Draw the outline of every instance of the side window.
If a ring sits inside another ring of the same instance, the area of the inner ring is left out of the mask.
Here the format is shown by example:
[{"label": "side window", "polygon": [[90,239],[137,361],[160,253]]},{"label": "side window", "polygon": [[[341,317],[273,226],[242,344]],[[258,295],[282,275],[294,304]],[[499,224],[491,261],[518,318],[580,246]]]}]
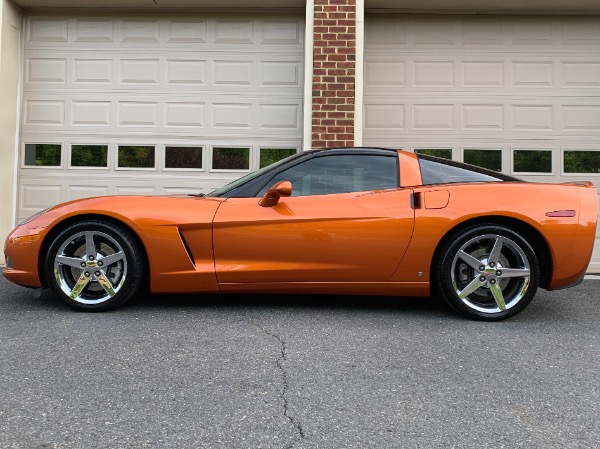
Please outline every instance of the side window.
[{"label": "side window", "polygon": [[518,181],[518,179],[480,167],[466,165],[453,161],[442,159],[436,159],[421,155],[419,155],[419,161],[422,177],[423,185],[428,185],[452,183],[473,182],[515,181]]},{"label": "side window", "polygon": [[361,155],[331,155],[309,159],[277,174],[264,186],[257,196],[262,196],[271,185],[283,180],[288,180],[292,182],[292,196],[323,195],[397,188],[399,184],[398,179],[398,172],[397,157],[393,156]]}]

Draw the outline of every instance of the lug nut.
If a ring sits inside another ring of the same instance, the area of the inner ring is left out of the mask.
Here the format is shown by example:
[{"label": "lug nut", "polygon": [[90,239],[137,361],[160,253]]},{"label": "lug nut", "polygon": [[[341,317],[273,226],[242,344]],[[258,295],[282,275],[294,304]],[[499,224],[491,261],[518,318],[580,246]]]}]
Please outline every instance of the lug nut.
[{"label": "lug nut", "polygon": [[502,274],[502,273],[499,269],[497,272],[496,270],[496,275],[499,276],[503,275]]},{"label": "lug nut", "polygon": [[483,272],[485,269],[485,268],[483,265],[479,267],[479,271]]},{"label": "lug nut", "polygon": [[89,258],[90,261],[93,261],[94,260],[94,256],[92,255],[90,255]]},{"label": "lug nut", "polygon": [[87,263],[83,262],[79,265],[83,268],[87,267],[86,266],[86,264]]},{"label": "lug nut", "polygon": [[494,285],[496,282],[497,281],[493,279],[489,281],[490,283],[490,284]]},{"label": "lug nut", "polygon": [[494,267],[495,265],[495,263],[494,262],[490,262],[489,265],[490,267]]},{"label": "lug nut", "polygon": [[85,276],[88,277],[90,276],[90,273],[89,272],[85,272]]},{"label": "lug nut", "polygon": [[95,276],[100,276],[101,272],[100,274],[100,271],[96,271],[95,274]]},{"label": "lug nut", "polygon": [[484,282],[486,280],[485,276],[482,276],[478,279],[482,282]]},{"label": "lug nut", "polygon": [[98,264],[98,266],[103,266],[103,262],[101,261],[99,261]]}]

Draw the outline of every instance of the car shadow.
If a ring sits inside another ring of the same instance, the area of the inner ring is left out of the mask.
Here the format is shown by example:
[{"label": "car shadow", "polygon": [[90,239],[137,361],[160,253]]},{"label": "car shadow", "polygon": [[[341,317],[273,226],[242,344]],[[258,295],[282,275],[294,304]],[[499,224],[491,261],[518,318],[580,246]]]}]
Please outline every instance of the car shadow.
[{"label": "car shadow", "polygon": [[[351,296],[347,295],[253,294],[147,294],[135,296],[128,304],[104,314],[126,314],[133,313],[142,315],[160,310],[169,311],[193,311],[198,312],[208,309],[252,310],[277,311],[329,311],[379,312],[392,313],[406,317],[418,317],[424,319],[467,320],[451,310],[440,298],[432,297]],[[61,314],[70,312],[82,313],[68,308],[47,289],[42,292],[41,297],[35,299],[30,290],[0,282],[3,299],[2,309],[4,314],[9,314],[23,309],[45,311]],[[524,311],[508,321],[515,323],[524,320],[530,323],[537,322],[546,325],[553,323],[579,322],[582,318],[573,310],[567,310],[569,303],[561,301],[542,290]]]},{"label": "car shadow", "polygon": [[126,305],[126,309],[179,309],[190,308],[194,309],[209,308],[242,308],[265,309],[314,309],[383,310],[388,309],[404,313],[431,314],[448,316],[453,314],[440,300],[429,297],[392,297],[370,296],[325,295],[269,294],[201,294],[193,295],[151,294],[137,297]]}]

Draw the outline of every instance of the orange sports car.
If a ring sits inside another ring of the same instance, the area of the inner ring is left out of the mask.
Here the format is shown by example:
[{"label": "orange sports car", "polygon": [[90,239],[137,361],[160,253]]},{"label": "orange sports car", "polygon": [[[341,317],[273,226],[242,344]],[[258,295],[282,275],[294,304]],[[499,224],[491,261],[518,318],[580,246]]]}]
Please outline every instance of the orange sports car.
[{"label": "orange sports car", "polygon": [[525,182],[503,174],[444,159],[395,150],[356,148],[317,150],[299,153],[237,180],[209,194],[152,197],[126,196],[89,198],[57,205],[33,216],[18,226],[5,241],[6,279],[23,286],[49,288],[68,305],[85,311],[103,311],[122,305],[145,286],[152,292],[188,293],[245,292],[441,296],[453,309],[475,319],[500,320],[522,312],[540,287],[551,290],[577,285],[582,280],[592,254],[598,213],[597,194],[591,183],[545,184]]}]

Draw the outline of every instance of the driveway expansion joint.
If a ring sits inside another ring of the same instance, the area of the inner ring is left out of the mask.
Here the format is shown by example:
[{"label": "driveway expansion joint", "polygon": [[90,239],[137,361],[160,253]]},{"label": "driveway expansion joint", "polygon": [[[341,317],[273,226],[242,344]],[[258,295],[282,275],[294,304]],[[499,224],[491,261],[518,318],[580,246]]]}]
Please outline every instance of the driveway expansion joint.
[{"label": "driveway expansion joint", "polygon": [[280,354],[276,361],[276,364],[280,372],[282,381],[282,388],[280,396],[283,402],[284,416],[293,426],[297,432],[297,436],[292,444],[285,447],[285,449],[291,449],[300,441],[305,438],[305,434],[301,424],[289,413],[289,404],[287,394],[289,388],[287,370],[286,372],[285,363],[287,359],[287,349],[285,340],[276,334],[266,329],[257,322],[253,316],[250,317],[252,325],[258,328],[263,333],[277,340],[280,348]]}]

